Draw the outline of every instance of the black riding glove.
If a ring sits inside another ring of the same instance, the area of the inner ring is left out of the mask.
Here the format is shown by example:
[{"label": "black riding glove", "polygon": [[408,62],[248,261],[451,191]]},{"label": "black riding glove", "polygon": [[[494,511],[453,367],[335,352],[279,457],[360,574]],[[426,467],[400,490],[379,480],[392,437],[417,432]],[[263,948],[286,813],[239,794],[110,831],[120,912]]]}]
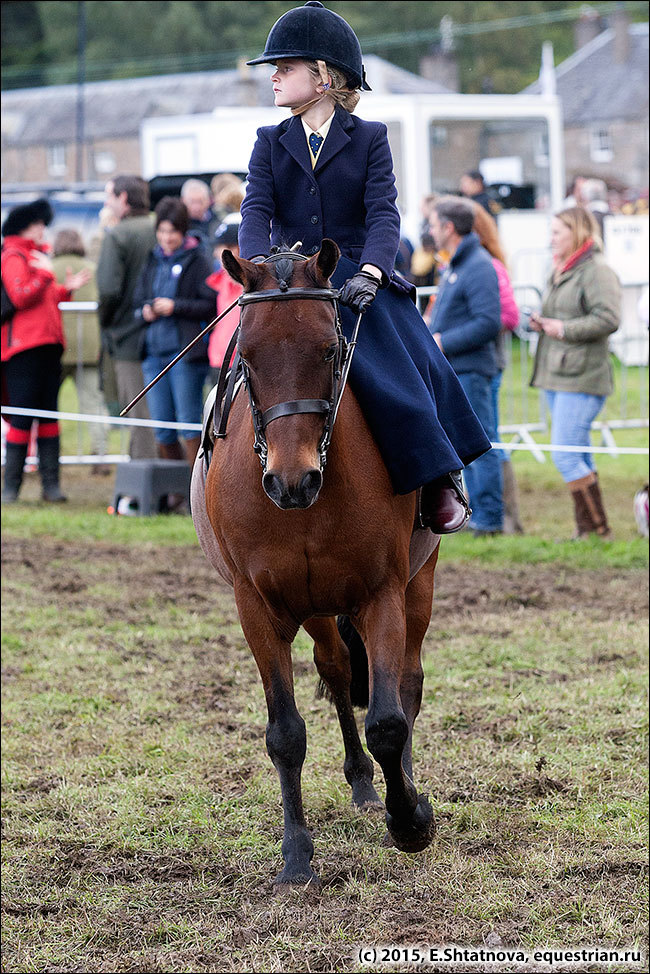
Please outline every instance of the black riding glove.
[{"label": "black riding glove", "polygon": [[366,311],[372,303],[381,284],[380,280],[368,272],[361,270],[345,282],[339,296],[340,303],[351,308],[354,313],[359,314]]}]

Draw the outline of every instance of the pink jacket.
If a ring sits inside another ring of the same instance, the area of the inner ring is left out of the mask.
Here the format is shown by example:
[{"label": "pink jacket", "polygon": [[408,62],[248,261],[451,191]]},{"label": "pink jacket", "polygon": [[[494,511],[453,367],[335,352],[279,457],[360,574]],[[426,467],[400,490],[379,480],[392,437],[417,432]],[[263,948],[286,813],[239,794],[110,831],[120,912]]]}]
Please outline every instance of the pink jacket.
[{"label": "pink jacket", "polygon": [[519,322],[519,310],[515,300],[514,294],[511,282],[506,268],[498,259],[493,257],[492,262],[497,274],[499,289],[499,293],[501,308],[501,323],[504,330],[513,331],[517,326]]},{"label": "pink jacket", "polygon": [[[224,356],[231,338],[239,322],[240,309],[237,305],[212,331],[209,339],[208,356],[211,368],[221,368]],[[217,316],[242,294],[244,288],[232,279],[224,268],[208,276],[206,283],[217,292]]]}]

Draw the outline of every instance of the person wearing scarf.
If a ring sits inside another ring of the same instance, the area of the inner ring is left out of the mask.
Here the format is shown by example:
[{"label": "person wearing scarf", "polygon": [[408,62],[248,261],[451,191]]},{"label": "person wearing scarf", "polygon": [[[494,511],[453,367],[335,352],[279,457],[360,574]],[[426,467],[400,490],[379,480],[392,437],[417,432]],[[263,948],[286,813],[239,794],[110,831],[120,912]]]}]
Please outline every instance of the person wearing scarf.
[{"label": "person wearing scarf", "polygon": [[607,540],[611,535],[594,461],[590,451],[590,434],[592,425],[613,390],[613,374],[608,345],[608,337],[618,329],[621,319],[621,292],[619,280],[604,258],[598,224],[590,211],[582,207],[571,207],[556,213],[551,224],[551,244],[553,270],[543,298],[541,314],[531,315],[531,328],[540,334],[530,386],[544,390],[551,417],[551,442],[558,446],[583,446],[584,452],[554,452],[551,457],[572,495],[576,523],[575,540],[594,534]]},{"label": "person wearing scarf", "polygon": [[[196,237],[189,232],[189,215],[185,204],[176,197],[163,197],[155,208],[157,245],[153,248],[136,282],[133,299],[135,317],[142,322],[142,368],[145,383],[150,383],[184,347],[192,341],[215,315],[216,305],[215,292],[205,283],[212,269],[211,261]],[[201,439],[189,424],[201,423],[204,384],[209,370],[206,340],[197,344],[147,394],[147,404],[152,418],[158,421],[188,423],[188,428],[181,431],[182,445],[174,428],[156,428],[155,433],[159,454],[163,459],[186,460],[192,467]]]}]

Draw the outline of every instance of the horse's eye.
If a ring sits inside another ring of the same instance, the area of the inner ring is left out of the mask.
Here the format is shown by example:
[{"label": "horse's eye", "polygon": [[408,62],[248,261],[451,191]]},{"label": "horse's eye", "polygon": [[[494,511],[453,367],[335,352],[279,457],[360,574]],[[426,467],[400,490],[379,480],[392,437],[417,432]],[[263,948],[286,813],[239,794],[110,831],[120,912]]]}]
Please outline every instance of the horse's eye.
[{"label": "horse's eye", "polygon": [[327,351],[324,356],[324,361],[328,362],[333,360],[335,356],[337,351],[337,345],[332,345]]}]

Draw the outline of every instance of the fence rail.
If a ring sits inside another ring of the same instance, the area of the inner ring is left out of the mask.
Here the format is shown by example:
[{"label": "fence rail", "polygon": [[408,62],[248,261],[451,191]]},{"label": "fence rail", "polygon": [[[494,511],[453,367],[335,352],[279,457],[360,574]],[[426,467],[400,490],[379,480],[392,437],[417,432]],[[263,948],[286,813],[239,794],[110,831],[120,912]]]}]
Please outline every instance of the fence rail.
[{"label": "fence rail", "polygon": [[[499,443],[504,449],[527,450],[541,463],[552,445],[536,443],[532,434],[549,432],[548,416],[543,393],[528,386],[538,335],[527,329],[524,315],[514,334],[508,332],[505,336],[506,367],[503,373],[500,397]],[[624,448],[617,445],[614,431],[648,428],[648,365],[626,365],[626,354],[620,355],[620,349],[630,342],[639,343],[638,336],[622,336],[612,349],[618,358],[616,366],[616,392],[608,400],[603,419],[592,426],[600,435],[601,446],[598,450],[615,456],[630,453],[648,453],[644,448]],[[201,430],[201,424],[161,423],[150,420],[136,420],[105,415],[40,411],[40,415],[77,423],[77,453],[62,456],[61,462],[67,464],[115,463],[128,460],[126,445],[127,427],[136,425]],[[84,447],[84,426],[93,423],[122,428],[119,451],[100,455],[89,453]],[[72,302],[60,303],[61,311],[77,313],[76,327],[77,349],[83,349],[84,317],[97,312],[97,302]],[[535,285],[520,284],[515,287],[521,307],[540,308],[542,295]],[[437,291],[436,287],[418,288],[418,302],[422,302]],[[14,414],[39,416],[39,411],[14,409]],[[84,364],[80,357],[77,366],[77,376],[81,374]],[[11,410],[6,406],[2,414],[10,414]],[[4,463],[4,435],[2,457]],[[627,415],[632,408],[634,415]]]}]

